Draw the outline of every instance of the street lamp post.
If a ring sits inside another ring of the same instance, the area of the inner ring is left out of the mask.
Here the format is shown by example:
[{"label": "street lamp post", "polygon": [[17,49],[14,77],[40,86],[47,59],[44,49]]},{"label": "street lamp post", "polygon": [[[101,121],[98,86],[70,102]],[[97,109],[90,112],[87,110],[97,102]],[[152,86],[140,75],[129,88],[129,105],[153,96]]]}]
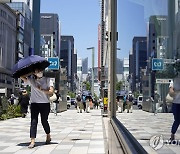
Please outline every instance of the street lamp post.
[{"label": "street lamp post", "polygon": [[94,96],[94,47],[89,47],[91,48],[87,48],[87,50],[91,50],[92,48],[92,79],[91,92],[93,98]]}]

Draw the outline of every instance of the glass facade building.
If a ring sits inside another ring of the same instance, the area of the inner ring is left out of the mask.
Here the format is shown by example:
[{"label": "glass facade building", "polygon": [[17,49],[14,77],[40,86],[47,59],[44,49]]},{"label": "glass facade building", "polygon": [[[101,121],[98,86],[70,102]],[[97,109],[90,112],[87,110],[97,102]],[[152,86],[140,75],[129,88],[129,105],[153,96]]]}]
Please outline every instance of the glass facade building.
[{"label": "glass facade building", "polygon": [[17,40],[17,51],[18,53],[17,60],[27,56],[30,54],[29,51],[32,46],[31,41],[32,43],[31,37],[32,39],[32,22],[31,11],[29,7],[26,3],[22,2],[15,2],[11,3],[8,3],[8,4],[16,13],[18,17],[17,16],[18,21]]}]

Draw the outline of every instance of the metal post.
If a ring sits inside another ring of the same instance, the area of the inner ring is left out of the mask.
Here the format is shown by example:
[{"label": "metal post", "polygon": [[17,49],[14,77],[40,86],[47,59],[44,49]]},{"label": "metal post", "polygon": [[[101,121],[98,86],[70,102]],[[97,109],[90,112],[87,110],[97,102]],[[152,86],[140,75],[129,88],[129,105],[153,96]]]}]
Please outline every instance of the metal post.
[{"label": "metal post", "polygon": [[91,86],[92,92],[92,97],[94,97],[94,46],[92,49],[92,88]]},{"label": "metal post", "polygon": [[116,77],[116,67],[117,49],[117,0],[109,0],[109,8],[108,13],[109,19],[108,23],[109,27],[108,32],[108,46],[109,50],[108,60],[109,58],[108,63],[109,67],[108,68],[108,101],[110,112],[110,118],[112,118],[116,116],[116,93],[115,89]]}]

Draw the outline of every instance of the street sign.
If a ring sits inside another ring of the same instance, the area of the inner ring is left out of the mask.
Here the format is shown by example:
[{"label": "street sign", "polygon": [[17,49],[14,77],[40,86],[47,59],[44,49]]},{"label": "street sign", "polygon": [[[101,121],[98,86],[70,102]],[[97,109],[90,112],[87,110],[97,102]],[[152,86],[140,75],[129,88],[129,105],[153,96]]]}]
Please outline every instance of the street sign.
[{"label": "street sign", "polygon": [[174,64],[175,62],[175,60],[173,59],[164,59],[164,64]]},{"label": "street sign", "polygon": [[48,60],[50,63],[50,64],[48,68],[48,69],[55,70],[59,70],[59,58],[57,57],[49,57]]},{"label": "street sign", "polygon": [[156,83],[164,84],[168,84],[172,82],[174,80],[172,79],[156,79]]},{"label": "street sign", "polygon": [[152,70],[163,70],[163,67],[164,63],[163,59],[153,58],[152,61]]}]

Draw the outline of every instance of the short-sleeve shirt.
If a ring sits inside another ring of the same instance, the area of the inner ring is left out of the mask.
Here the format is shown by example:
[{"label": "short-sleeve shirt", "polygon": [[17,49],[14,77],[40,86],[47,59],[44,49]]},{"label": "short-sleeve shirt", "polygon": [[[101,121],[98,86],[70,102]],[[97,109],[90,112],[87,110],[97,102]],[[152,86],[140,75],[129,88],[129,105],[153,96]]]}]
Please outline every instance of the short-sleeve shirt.
[{"label": "short-sleeve shirt", "polygon": [[43,77],[39,79],[34,79],[36,78],[29,77],[27,83],[28,84],[31,86],[31,92],[30,103],[49,103],[49,99],[47,95],[48,94],[46,94],[42,91],[37,88],[40,87],[42,88],[40,89],[49,90],[50,87],[53,86],[53,82],[50,81],[50,78]]},{"label": "short-sleeve shirt", "polygon": [[179,77],[175,77],[177,78],[174,78],[173,82],[171,82],[169,87],[173,87],[174,90],[176,94],[174,98],[173,103],[180,104],[180,78]]}]

